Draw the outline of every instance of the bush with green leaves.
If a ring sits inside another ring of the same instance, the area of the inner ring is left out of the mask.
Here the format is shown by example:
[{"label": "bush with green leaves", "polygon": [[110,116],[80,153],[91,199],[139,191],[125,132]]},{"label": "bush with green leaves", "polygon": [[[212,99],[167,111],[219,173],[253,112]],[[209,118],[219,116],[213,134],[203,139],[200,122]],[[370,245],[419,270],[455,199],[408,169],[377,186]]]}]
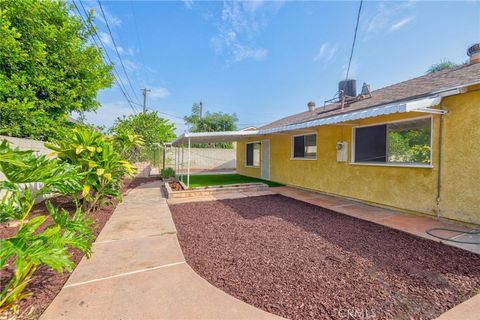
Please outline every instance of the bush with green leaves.
[{"label": "bush with green leaves", "polygon": [[169,167],[166,168],[161,170],[161,174],[162,178],[168,178],[175,177],[175,170],[173,168]]},{"label": "bush with green leaves", "polygon": [[175,137],[175,125],[166,119],[160,117],[157,112],[147,112],[143,113],[133,114],[127,117],[119,118],[116,119],[114,124],[109,131],[111,133],[115,136],[119,136],[127,134],[134,135],[138,135],[142,137],[144,141],[142,148],[136,153],[130,155],[127,159],[133,162],[151,160],[153,152],[157,151],[158,145],[159,144],[172,141]]},{"label": "bush with green leaves", "polygon": [[[81,191],[82,187],[81,181],[84,177],[80,167],[63,162],[56,159],[49,159],[45,156],[37,157],[30,151],[22,151],[11,149],[5,140],[0,145],[0,171],[7,177],[5,181],[0,182],[1,201],[0,206],[0,221],[18,220],[17,232],[14,236],[0,240],[0,270],[12,266],[14,270],[12,277],[6,283],[2,283],[0,290],[0,313],[11,309],[15,312],[17,302],[31,295],[24,290],[40,265],[45,265],[58,272],[71,271],[75,265],[71,260],[70,248],[75,248],[90,257],[93,234],[90,228],[91,222],[78,207],[73,216],[63,209],[56,208],[47,200],[46,205],[49,214],[32,217],[31,212],[36,198],[43,195],[60,194],[74,196]],[[25,184],[36,183],[40,185],[36,191],[32,191]]]},{"label": "bush with green leaves", "polygon": [[40,140],[48,140],[54,137],[59,137],[69,124],[68,116],[72,112],[80,112],[95,111],[100,105],[97,99],[98,90],[110,87],[113,83],[112,66],[106,65],[102,58],[102,52],[89,39],[95,30],[91,23],[92,15],[88,16],[85,24],[80,17],[72,12],[73,5],[70,1],[60,0],[0,0],[0,134],[4,135],[30,138]]},{"label": "bush with green leaves", "polygon": [[114,138],[106,136],[92,128],[79,126],[73,130],[61,140],[57,140],[52,143],[47,143],[44,145],[53,150],[55,155],[61,160],[67,163],[80,166],[85,175],[82,181],[82,193],[78,195],[77,199],[82,203],[83,212],[90,213],[103,204],[110,204],[112,198],[121,200],[120,186],[125,176],[133,176],[137,169],[129,162],[123,159],[119,153],[114,149]]}]

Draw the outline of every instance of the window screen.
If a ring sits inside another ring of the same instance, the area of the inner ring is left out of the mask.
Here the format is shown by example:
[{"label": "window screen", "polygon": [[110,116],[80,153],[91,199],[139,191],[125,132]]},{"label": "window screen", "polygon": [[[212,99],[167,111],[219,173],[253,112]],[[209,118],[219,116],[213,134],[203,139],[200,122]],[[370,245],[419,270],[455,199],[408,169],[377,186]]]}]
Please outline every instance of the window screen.
[{"label": "window screen", "polygon": [[315,159],[316,155],[316,134],[312,134],[308,135],[297,136],[293,137],[293,158],[306,158]]},{"label": "window screen", "polygon": [[355,162],[380,162],[413,164],[431,164],[431,118],[426,118],[395,122],[376,126],[355,128]]},{"label": "window screen", "polygon": [[248,143],[246,146],[246,165],[249,166],[259,166],[260,162],[260,143]]},{"label": "window screen", "polygon": [[387,151],[386,146],[386,125],[380,125],[378,126],[364,127],[360,128],[356,128],[355,133],[355,162],[386,162],[387,157],[386,156]]}]

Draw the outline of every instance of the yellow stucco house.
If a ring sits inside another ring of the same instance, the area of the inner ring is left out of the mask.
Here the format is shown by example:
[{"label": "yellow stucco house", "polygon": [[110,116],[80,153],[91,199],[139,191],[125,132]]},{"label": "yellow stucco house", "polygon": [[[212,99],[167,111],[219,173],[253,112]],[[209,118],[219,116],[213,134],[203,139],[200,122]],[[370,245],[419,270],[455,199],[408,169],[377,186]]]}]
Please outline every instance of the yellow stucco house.
[{"label": "yellow stucco house", "polygon": [[480,112],[480,45],[469,48],[470,63],[452,69],[435,72],[370,92],[366,84],[362,89],[362,93],[357,95],[353,81],[341,82],[338,99],[317,108],[311,101],[306,111],[279,120],[254,130],[210,133],[187,133],[176,139],[177,143],[205,141],[237,141],[237,173],[328,194],[362,201],[370,204],[476,224],[480,224]]}]

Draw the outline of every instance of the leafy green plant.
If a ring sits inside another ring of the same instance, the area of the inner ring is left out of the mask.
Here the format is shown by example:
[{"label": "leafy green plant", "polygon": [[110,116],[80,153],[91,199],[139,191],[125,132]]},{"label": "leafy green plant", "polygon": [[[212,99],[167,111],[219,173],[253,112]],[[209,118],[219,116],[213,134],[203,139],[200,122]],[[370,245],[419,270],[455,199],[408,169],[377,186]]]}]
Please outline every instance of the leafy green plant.
[{"label": "leafy green plant", "polygon": [[0,134],[19,137],[26,137],[41,140],[46,140],[57,137],[72,124],[68,116],[72,112],[95,111],[100,105],[97,99],[98,90],[112,86],[114,78],[111,72],[112,67],[103,62],[101,49],[97,48],[88,38],[96,31],[91,23],[92,16],[87,17],[87,24],[79,16],[72,13],[72,2],[63,0],[33,1],[29,0],[9,1],[1,0],[0,6]]},{"label": "leafy green plant", "polygon": [[121,200],[120,185],[125,176],[133,176],[137,169],[127,161],[122,159],[119,153],[114,149],[113,142],[113,138],[106,136],[99,132],[87,127],[77,127],[68,135],[63,138],[52,143],[47,143],[44,145],[51,149],[58,158],[67,163],[80,166],[85,175],[83,181],[82,193],[78,195],[78,199],[82,204],[84,212],[89,213],[93,211],[99,206],[111,202],[111,197]]},{"label": "leafy green plant", "polygon": [[127,130],[124,130],[117,133],[113,136],[114,145],[115,149],[119,153],[122,158],[131,161],[135,161],[139,156],[141,152],[141,148],[145,145],[145,141],[141,135],[133,133]]},{"label": "leafy green plant", "polygon": [[162,178],[168,178],[175,177],[175,170],[173,168],[169,167],[166,168],[161,170],[161,174]]},{"label": "leafy green plant", "polygon": [[[13,308],[15,312],[17,302],[31,294],[24,292],[33,275],[40,265],[46,265],[52,269],[61,272],[65,270],[71,271],[74,265],[70,258],[69,248],[76,248],[90,257],[93,235],[90,227],[91,221],[78,208],[72,216],[63,209],[58,210],[48,200],[46,204],[49,215],[30,216],[36,197],[48,194],[59,194],[74,195],[80,191],[82,187],[80,181],[83,177],[79,167],[53,159],[48,159],[43,156],[37,157],[30,151],[12,150],[5,140],[0,145],[0,170],[5,176],[7,180],[0,183],[0,191],[2,195],[0,206],[0,221],[18,220],[19,224],[16,235],[0,241],[0,270],[12,265],[14,269],[14,273],[7,283],[0,289],[0,313]],[[25,183],[33,183],[41,184],[35,192],[25,187]]]},{"label": "leafy green plant", "polygon": [[134,114],[127,117],[117,118],[109,132],[115,136],[123,136],[125,133],[139,135],[143,138],[144,144],[140,150],[127,159],[134,162],[149,160],[153,151],[157,150],[157,144],[172,141],[175,137],[175,125],[167,120],[159,116],[157,112],[148,112],[144,113]]}]

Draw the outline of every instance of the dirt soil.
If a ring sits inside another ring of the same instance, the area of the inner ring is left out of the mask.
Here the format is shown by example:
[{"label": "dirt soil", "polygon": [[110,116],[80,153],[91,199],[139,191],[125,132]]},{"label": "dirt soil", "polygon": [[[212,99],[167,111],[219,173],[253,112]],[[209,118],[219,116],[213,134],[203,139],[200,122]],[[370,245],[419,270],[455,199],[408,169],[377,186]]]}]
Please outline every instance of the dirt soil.
[{"label": "dirt soil", "polygon": [[478,293],[480,288],[480,255],[435,242],[279,195],[172,205],[171,209],[178,232],[178,237],[187,261],[198,273],[212,284],[235,297],[264,310],[291,319],[432,319]]},{"label": "dirt soil", "polygon": [[182,191],[183,189],[182,185],[177,181],[170,181],[168,182],[170,186],[173,191]]},{"label": "dirt soil", "polygon": [[[33,294],[19,303],[19,318],[37,319],[50,304],[68,279],[71,273],[67,272],[60,274],[51,270],[45,266],[41,266],[34,274],[32,280],[26,288],[26,291]],[[105,206],[95,212],[92,218],[94,222],[92,226],[95,238],[96,238],[114,211],[118,201],[114,201],[114,206]],[[126,179],[121,187],[121,191],[123,196],[127,195],[130,190],[145,183],[156,181],[157,177]],[[76,209],[68,197],[59,197],[49,200],[56,206],[61,206],[71,213]],[[10,227],[0,224],[0,239],[4,239],[11,236],[15,235],[17,227]],[[34,205],[31,217],[44,214],[48,214],[44,202]],[[6,283],[13,273],[13,268],[6,268],[0,271],[0,283]],[[72,256],[72,260],[76,266],[83,257],[82,253],[75,249],[71,250]],[[46,225],[41,227],[44,229],[51,220],[47,220]]]}]

